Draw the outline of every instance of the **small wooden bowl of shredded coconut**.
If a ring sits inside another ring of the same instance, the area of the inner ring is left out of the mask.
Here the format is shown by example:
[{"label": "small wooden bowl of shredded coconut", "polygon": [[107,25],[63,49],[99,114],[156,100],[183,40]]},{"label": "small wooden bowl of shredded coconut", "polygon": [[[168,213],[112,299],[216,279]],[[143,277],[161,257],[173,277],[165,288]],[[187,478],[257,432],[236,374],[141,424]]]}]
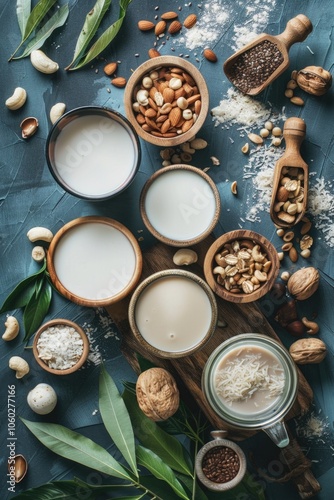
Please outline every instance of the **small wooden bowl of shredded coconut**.
[{"label": "small wooden bowl of shredded coconut", "polygon": [[54,319],[43,324],[35,334],[33,345],[33,353],[37,362],[44,370],[57,375],[68,375],[79,369],[87,359],[89,351],[89,340],[82,328],[72,321],[65,319]]}]

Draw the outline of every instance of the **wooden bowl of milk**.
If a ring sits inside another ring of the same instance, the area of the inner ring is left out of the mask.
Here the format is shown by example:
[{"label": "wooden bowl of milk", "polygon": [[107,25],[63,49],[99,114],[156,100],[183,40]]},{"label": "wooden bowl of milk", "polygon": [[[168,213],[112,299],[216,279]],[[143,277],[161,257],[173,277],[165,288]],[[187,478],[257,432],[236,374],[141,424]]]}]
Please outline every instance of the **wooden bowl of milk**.
[{"label": "wooden bowl of milk", "polygon": [[118,221],[106,217],[92,216],[78,218],[67,223],[56,233],[50,245],[47,255],[47,267],[52,281],[57,290],[68,299],[80,305],[91,307],[103,307],[119,301],[129,294],[136,286],[141,275],[142,267],[142,254],[138,243],[131,231]]},{"label": "wooden bowl of milk", "polygon": [[108,108],[96,106],[87,106],[74,109],[66,113],[57,120],[48,134],[46,145],[46,158],[51,174],[64,190],[77,197],[93,201],[100,201],[111,198],[125,190],[132,182],[139,167],[141,156],[141,150],[138,137],[130,122],[119,113]]},{"label": "wooden bowl of milk", "polygon": [[218,313],[216,301],[213,293],[203,279],[191,272],[177,269],[168,269],[153,274],[140,283],[132,295],[128,312],[131,329],[139,343],[155,356],[163,358],[178,358],[190,355],[204,346],[216,329]]},{"label": "wooden bowl of milk", "polygon": [[171,246],[184,247],[198,243],[204,239],[212,232],[218,221],[221,207],[219,192],[215,184],[209,176],[201,170],[188,164],[177,164],[162,168],[153,174],[147,181],[142,190],[140,198],[140,210],[143,221],[148,230],[159,240]]}]

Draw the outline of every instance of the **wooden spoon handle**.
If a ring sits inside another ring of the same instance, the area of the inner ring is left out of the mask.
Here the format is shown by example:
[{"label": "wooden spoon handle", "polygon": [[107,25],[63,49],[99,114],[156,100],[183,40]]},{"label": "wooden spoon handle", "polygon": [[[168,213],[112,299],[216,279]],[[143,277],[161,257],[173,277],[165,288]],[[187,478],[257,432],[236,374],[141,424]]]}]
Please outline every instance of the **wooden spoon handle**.
[{"label": "wooden spoon handle", "polygon": [[284,125],[283,132],[283,136],[285,140],[286,146],[285,156],[296,155],[300,156],[300,147],[305,137],[306,130],[306,126],[305,122],[301,118],[295,117],[291,117],[286,120]]},{"label": "wooden spoon handle", "polygon": [[295,43],[304,41],[311,32],[313,28],[311,21],[303,14],[300,14],[288,21],[286,28],[282,33],[276,36],[277,39],[285,45],[287,50]]}]

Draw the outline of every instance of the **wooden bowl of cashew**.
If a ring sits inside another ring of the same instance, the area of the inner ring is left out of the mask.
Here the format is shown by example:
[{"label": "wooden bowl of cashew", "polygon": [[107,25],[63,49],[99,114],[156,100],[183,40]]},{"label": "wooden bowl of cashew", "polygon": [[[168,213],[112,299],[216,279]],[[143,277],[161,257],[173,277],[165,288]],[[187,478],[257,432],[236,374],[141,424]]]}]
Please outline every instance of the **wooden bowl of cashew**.
[{"label": "wooden bowl of cashew", "polygon": [[224,234],[216,239],[207,251],[204,262],[204,274],[207,282],[215,294],[228,301],[236,303],[245,303],[252,302],[261,298],[271,289],[277,277],[280,267],[278,254],[274,246],[263,236],[251,230],[235,230]]}]

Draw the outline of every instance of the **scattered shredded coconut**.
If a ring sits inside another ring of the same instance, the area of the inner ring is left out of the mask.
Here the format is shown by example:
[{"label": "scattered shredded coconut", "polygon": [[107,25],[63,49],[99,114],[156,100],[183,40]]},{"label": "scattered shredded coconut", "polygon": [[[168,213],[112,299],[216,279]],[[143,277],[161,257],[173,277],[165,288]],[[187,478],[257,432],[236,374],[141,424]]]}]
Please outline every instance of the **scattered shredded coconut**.
[{"label": "scattered shredded coconut", "polygon": [[313,222],[316,229],[323,233],[325,242],[331,247],[334,247],[334,206],[333,185],[331,181],[327,181],[322,177],[313,179],[311,178],[312,186],[309,190],[308,209],[309,214],[313,216]]},{"label": "scattered shredded coconut", "polygon": [[320,409],[317,416],[315,411],[303,417],[303,416],[296,420],[296,430],[297,436],[309,439],[328,438],[329,424],[327,416],[325,419],[320,416],[321,411]]},{"label": "scattered shredded coconut", "polygon": [[214,107],[211,112],[216,124],[229,122],[233,124],[237,123],[248,126],[253,126],[261,123],[262,124],[271,116],[271,109],[269,109],[262,103],[249,96],[243,94],[234,88],[229,88],[227,94],[227,99],[223,99],[218,106]]},{"label": "scattered shredded coconut", "polygon": [[270,13],[273,12],[276,4],[275,0],[256,0],[246,6],[246,20],[241,24],[234,23],[234,35],[232,39],[233,43],[233,49],[237,50],[253,40],[257,36],[265,31],[269,22]]},{"label": "scattered shredded coconut", "polygon": [[45,329],[41,334],[37,342],[37,347],[39,358],[43,360],[50,368],[60,370],[69,369],[77,363],[83,352],[83,341],[79,333],[72,327],[63,324],[59,324]]}]

